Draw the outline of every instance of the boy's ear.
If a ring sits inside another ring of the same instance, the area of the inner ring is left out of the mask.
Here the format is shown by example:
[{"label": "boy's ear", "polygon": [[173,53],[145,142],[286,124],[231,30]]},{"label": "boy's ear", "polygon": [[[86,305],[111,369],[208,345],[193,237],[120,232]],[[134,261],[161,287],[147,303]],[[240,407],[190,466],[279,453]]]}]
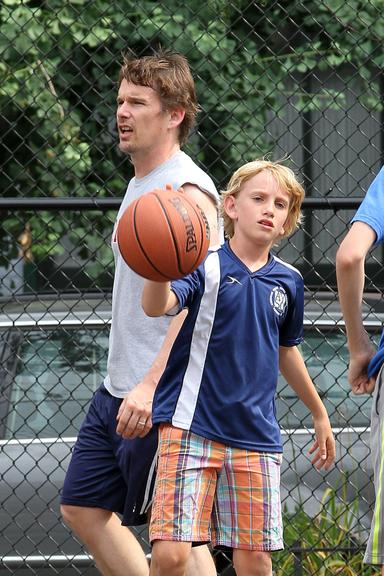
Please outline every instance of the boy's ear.
[{"label": "boy's ear", "polygon": [[237,215],[236,205],[235,201],[235,197],[231,195],[227,195],[224,199],[224,209],[226,213],[231,219],[235,220]]}]

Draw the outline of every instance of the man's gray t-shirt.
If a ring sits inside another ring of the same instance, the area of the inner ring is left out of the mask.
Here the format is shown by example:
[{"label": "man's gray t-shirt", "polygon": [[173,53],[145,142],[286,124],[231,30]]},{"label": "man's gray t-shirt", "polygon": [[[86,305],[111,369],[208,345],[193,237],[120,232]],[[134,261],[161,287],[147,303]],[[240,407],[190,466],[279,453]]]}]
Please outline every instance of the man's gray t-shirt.
[{"label": "man's gray t-shirt", "polygon": [[121,256],[116,239],[117,222],[127,206],[138,197],[156,188],[165,188],[166,184],[172,184],[175,189],[187,183],[198,187],[218,202],[218,194],[212,179],[192,161],[191,157],[180,151],[143,178],[134,178],[130,181],[118,213],[112,238],[112,246],[115,263],[115,271],[112,300],[112,315],[107,372],[104,382],[106,389],[115,397],[122,398],[140,382],[153,363],[163,343],[171,318],[167,317],[151,318],[145,315],[141,306],[141,297],[144,280],[127,266]]}]

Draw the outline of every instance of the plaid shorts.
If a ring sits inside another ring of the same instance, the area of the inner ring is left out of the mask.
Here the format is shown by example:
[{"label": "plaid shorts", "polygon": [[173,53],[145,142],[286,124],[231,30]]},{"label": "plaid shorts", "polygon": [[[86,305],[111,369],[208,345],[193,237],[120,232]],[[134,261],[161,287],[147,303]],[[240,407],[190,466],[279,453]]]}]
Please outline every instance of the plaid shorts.
[{"label": "plaid shorts", "polygon": [[208,440],[193,433],[163,424],[160,428],[158,469],[150,525],[150,541],[165,540],[199,543],[211,541],[214,546],[248,550],[273,551],[283,549],[282,525],[280,495],[280,471],[282,456],[278,453],[260,453],[226,446],[219,442]]}]

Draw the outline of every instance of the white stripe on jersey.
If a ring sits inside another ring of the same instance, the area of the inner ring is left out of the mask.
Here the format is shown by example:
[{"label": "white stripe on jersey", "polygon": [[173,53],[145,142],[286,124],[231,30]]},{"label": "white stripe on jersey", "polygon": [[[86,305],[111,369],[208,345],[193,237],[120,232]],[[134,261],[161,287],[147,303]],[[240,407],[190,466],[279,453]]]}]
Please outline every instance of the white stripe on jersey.
[{"label": "white stripe on jersey", "polygon": [[205,289],[200,304],[191,343],[190,355],[181,390],[172,420],[172,424],[185,429],[189,429],[194,416],[198,396],[209,342],[216,310],[217,300],[220,283],[220,262],[217,252],[212,252],[207,258],[204,265],[205,271]]},{"label": "white stripe on jersey", "polygon": [[294,271],[301,277],[302,277],[302,275],[299,270],[290,264],[281,259],[274,255],[273,256],[274,260],[275,260],[281,264]]}]

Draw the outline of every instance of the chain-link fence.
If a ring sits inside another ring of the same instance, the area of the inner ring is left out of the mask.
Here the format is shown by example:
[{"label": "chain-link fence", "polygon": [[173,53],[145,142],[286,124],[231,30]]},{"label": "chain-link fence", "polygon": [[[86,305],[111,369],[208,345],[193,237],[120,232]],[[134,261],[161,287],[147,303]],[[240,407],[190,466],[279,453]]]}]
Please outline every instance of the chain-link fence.
[{"label": "chain-link fence", "polygon": [[[92,560],[61,522],[57,503],[71,448],[91,396],[105,374],[113,267],[110,240],[115,213],[133,170],[118,148],[114,112],[121,55],[129,49],[140,55],[162,44],[187,55],[197,84],[201,113],[186,150],[208,171],[220,189],[240,163],[266,155],[273,159],[288,158],[291,166],[302,176],[307,194],[303,227],[278,249],[278,255],[300,269],[306,284],[305,341],[302,347],[307,366],[328,409],[337,440],[337,462],[331,471],[318,473],[312,468],[307,451],[312,441],[311,419],[302,405],[281,380],[277,404],[284,441],[282,480],[286,550],[274,556],[275,575],[374,574],[374,570],[361,565],[373,504],[372,467],[368,450],[370,397],[350,395],[347,379],[347,352],[335,285],[335,252],[352,215],[383,160],[384,29],[381,0],[265,0],[260,2],[213,0],[166,1],[144,0],[2,0],[0,7],[0,154],[2,170],[0,207],[1,221],[0,279],[0,390],[0,574],[96,574]],[[364,313],[367,326],[375,340],[381,331],[382,252],[378,248],[369,260]],[[220,552],[215,555],[219,574],[233,574],[230,557]],[[145,550],[149,552],[146,529],[137,532]]]}]

